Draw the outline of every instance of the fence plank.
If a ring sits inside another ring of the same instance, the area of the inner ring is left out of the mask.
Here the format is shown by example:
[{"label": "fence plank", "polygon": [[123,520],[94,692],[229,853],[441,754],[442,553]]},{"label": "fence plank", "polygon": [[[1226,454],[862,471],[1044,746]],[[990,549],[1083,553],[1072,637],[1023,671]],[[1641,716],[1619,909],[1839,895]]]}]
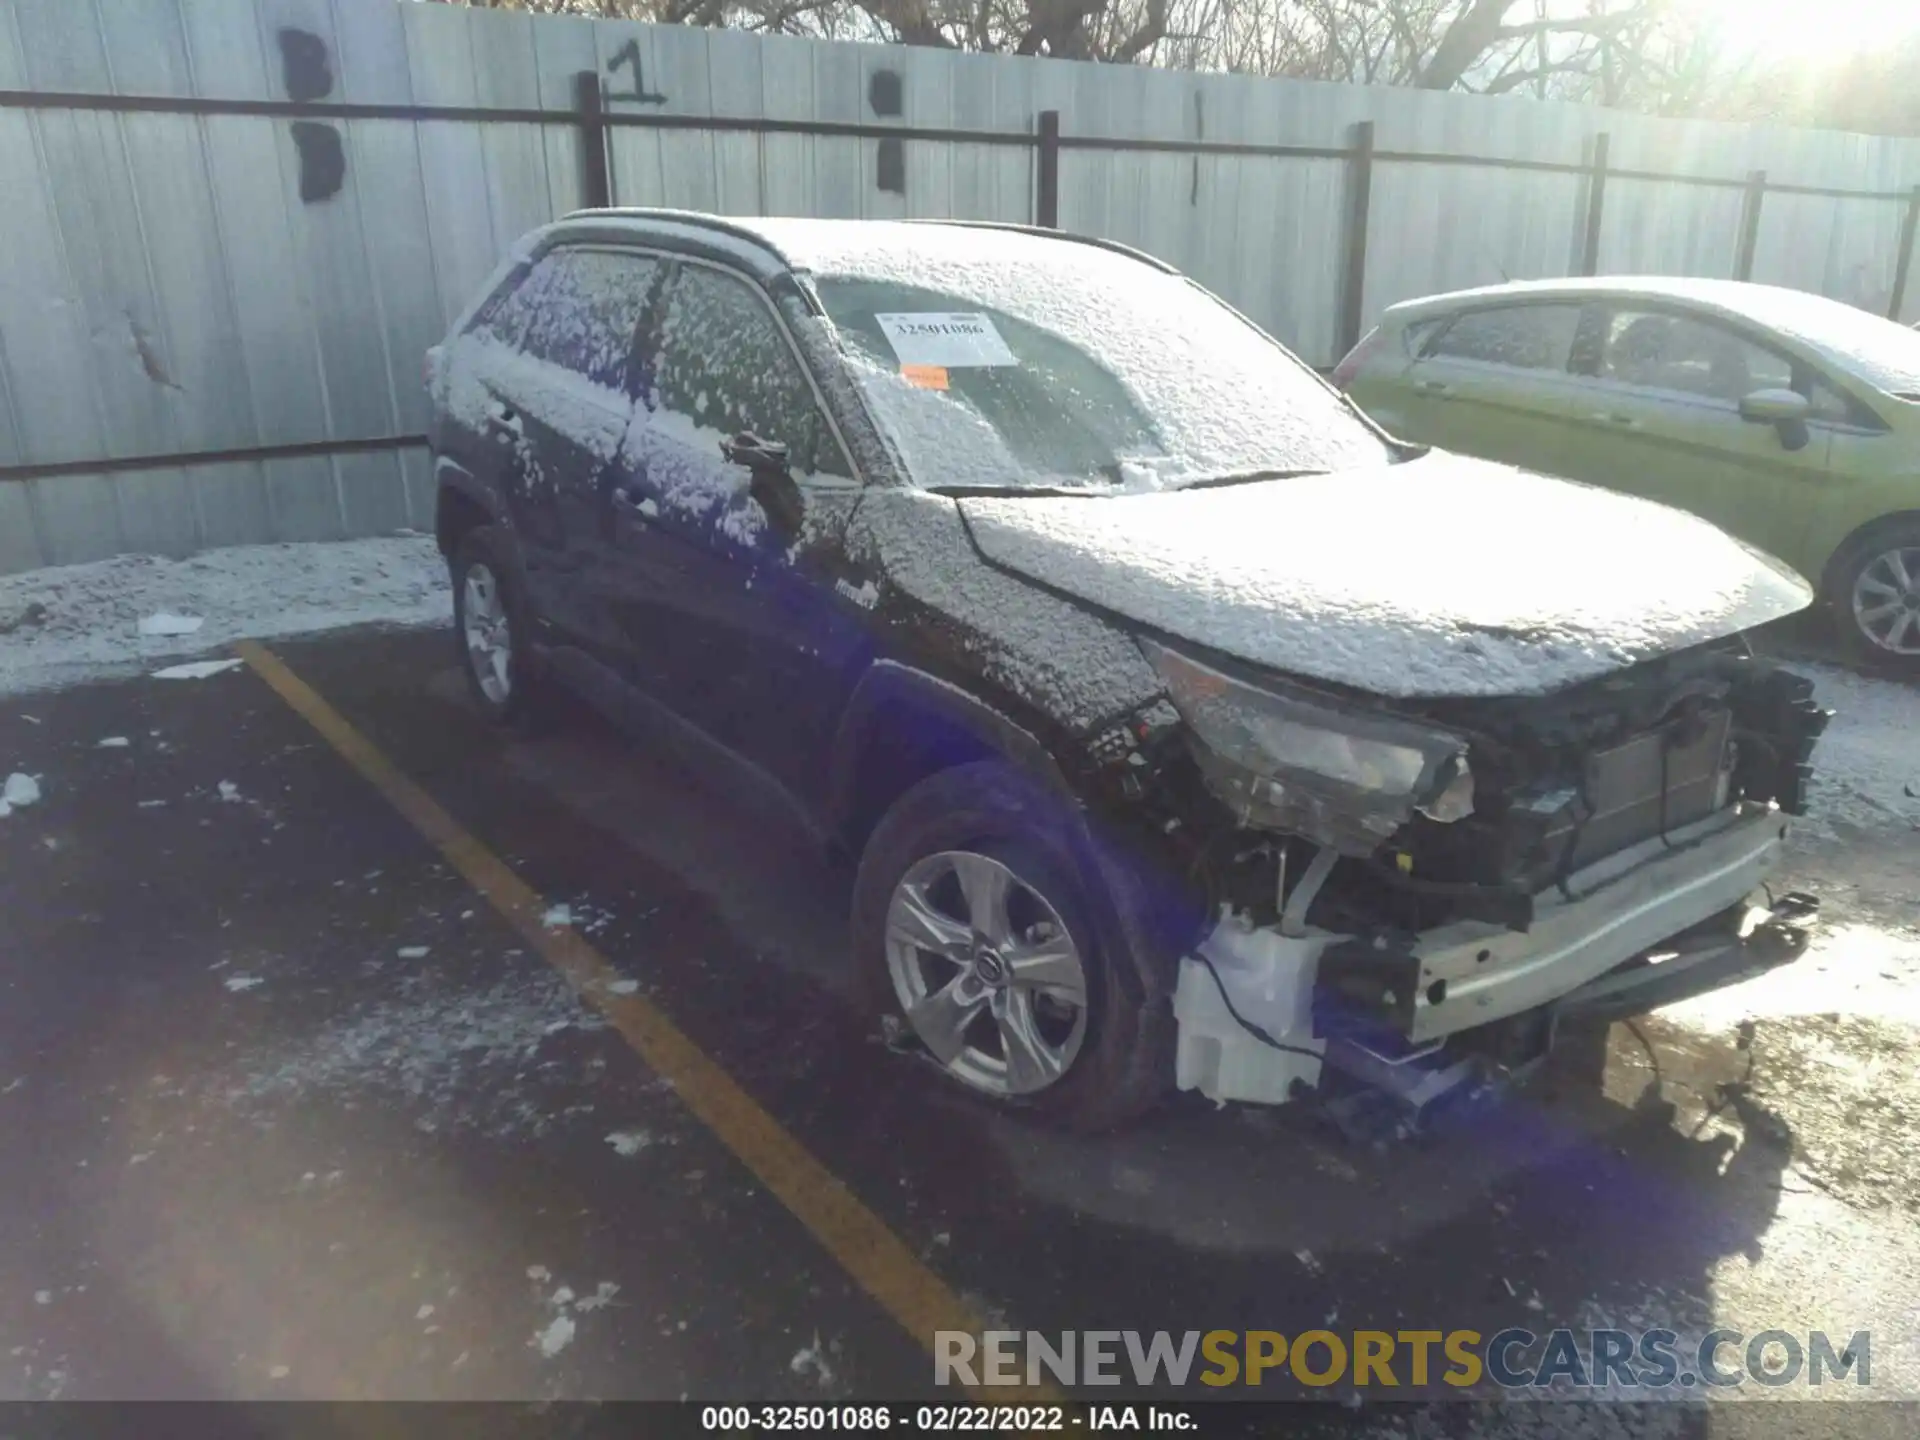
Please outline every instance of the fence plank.
[{"label": "fence plank", "polygon": [[4,340],[14,448],[20,460],[50,461],[88,459],[103,452],[106,438],[93,370],[88,320],[67,264],[29,113],[8,110],[0,115],[0,229],[0,334]]},{"label": "fence plank", "polygon": [[412,104],[414,96],[402,7],[391,0],[333,0],[333,33],[339,73],[338,98],[355,103],[382,104]]},{"label": "fence plank", "polygon": [[[344,439],[394,432],[397,378],[390,355],[367,239],[368,221],[361,191],[361,176],[342,125],[330,126],[338,136],[348,161],[341,188],[331,196],[309,200],[297,186],[286,200],[297,263],[310,288],[326,401],[327,435]],[[378,533],[404,523],[404,499],[397,466],[391,455],[343,455],[331,461],[345,534]],[[320,39],[334,69],[329,97],[340,90],[338,43],[328,0],[258,0],[263,45],[271,60],[278,54],[280,30],[294,27]],[[290,127],[281,126],[280,151],[287,175],[299,175],[301,163]],[[282,74],[283,91],[291,77]]]},{"label": "fence plank", "polygon": [[[806,215],[814,212],[815,137],[792,134],[769,134],[760,138],[760,200],[766,215]],[[811,118],[815,113],[813,50],[811,42],[795,41],[777,44],[769,42],[762,50],[760,109],[767,118],[792,119]]]},{"label": "fence plank", "polygon": [[254,462],[237,462],[228,464],[188,467],[185,473],[195,499],[203,545],[210,547],[263,543],[276,537],[268,507],[266,481],[261,464]]},{"label": "fence plank", "polygon": [[[582,71],[599,71],[591,22],[563,17],[544,19],[534,27],[535,57],[540,108],[568,112],[574,109],[573,78]],[[557,217],[586,206],[585,172],[579,132],[569,128],[549,126],[542,133],[549,187],[549,210]]]},{"label": "fence plank", "polygon": [[[849,138],[813,137],[813,213],[833,218],[861,218],[869,213],[873,166],[871,151],[876,142]],[[815,118],[842,123],[857,123],[866,120],[863,65],[857,49],[815,41],[810,44],[814,74],[813,87]]]},{"label": "fence plank", "polygon": [[[654,108],[666,114],[710,114],[712,109],[707,29],[666,25],[651,31],[653,67],[649,72],[652,88],[668,96],[664,104]],[[706,211],[714,210],[718,201],[713,134],[709,131],[678,129],[662,132],[660,138],[662,202],[670,207]],[[610,106],[616,112],[641,108],[637,102],[619,101],[617,89]]]},{"label": "fence plank", "polygon": [[[426,211],[441,311],[447,317],[458,313],[495,268],[499,253],[480,127],[436,121],[419,124],[417,139],[426,194]],[[416,100],[422,104],[472,105],[477,102],[468,21],[472,12],[450,5],[416,4],[403,7],[412,84]]]},{"label": "fence plank", "polygon": [[[712,114],[761,118],[764,81],[761,60],[765,48],[755,37],[739,31],[718,30],[708,33],[708,92]],[[744,133],[720,133],[711,140],[715,190],[714,207],[719,213],[737,215],[763,215],[761,136]]]},{"label": "fence plank", "polygon": [[207,543],[201,527],[199,498],[187,471],[177,468],[165,468],[108,476],[119,515],[120,531],[117,548],[135,552],[181,557],[192,554]]},{"label": "fence plank", "polygon": [[95,0],[112,84],[117,94],[188,96],[195,94],[178,0]]},{"label": "fence plank", "polygon": [[0,575],[20,572],[51,563],[39,544],[37,520],[34,511],[34,497],[29,483],[0,484]]},{"label": "fence plank", "polygon": [[[96,111],[63,111],[36,114],[41,161],[53,201],[53,213],[88,340],[88,356],[101,402],[104,452],[117,455],[164,452],[177,446],[168,387],[151,376],[151,347],[160,331],[120,116]],[[51,82],[81,90],[109,90],[110,74],[92,0],[83,0],[66,13],[58,46],[41,48],[30,27],[49,18],[38,3],[19,11],[31,79],[40,86]],[[58,62],[51,69],[44,63],[50,55]]]},{"label": "fence plank", "polygon": [[[956,128],[955,103],[957,55],[952,52],[907,48],[905,67],[891,51],[870,52],[867,57],[867,121],[883,125],[889,120],[873,111],[870,103],[874,73],[887,68],[901,74],[904,84],[902,124],[935,129]],[[924,143],[899,141],[903,153],[905,194],[898,197],[900,214],[926,218],[974,218],[955,208],[954,190],[955,157],[964,148],[946,143]],[[877,170],[879,142],[872,142]],[[888,199],[875,190],[875,203]]]},{"label": "fence plank", "polygon": [[[523,234],[553,219],[544,136],[539,127],[520,124],[491,124],[481,127],[496,253],[503,254]],[[523,13],[477,9],[468,15],[474,67],[476,104],[507,109],[537,109],[541,103],[534,37],[534,17]]]},{"label": "fence plank", "polygon": [[23,486],[30,488],[43,564],[51,565],[75,564],[104,558],[128,550],[120,528],[119,512],[111,476],[87,474],[64,476],[56,480],[29,480]]},{"label": "fence plank", "polygon": [[[652,28],[626,21],[596,20],[593,26],[598,70],[612,92],[661,93],[651,40]],[[663,204],[662,137],[657,130],[616,126],[610,133],[613,204],[623,206],[657,206]],[[655,109],[636,100],[619,101],[609,98],[609,109]]]}]

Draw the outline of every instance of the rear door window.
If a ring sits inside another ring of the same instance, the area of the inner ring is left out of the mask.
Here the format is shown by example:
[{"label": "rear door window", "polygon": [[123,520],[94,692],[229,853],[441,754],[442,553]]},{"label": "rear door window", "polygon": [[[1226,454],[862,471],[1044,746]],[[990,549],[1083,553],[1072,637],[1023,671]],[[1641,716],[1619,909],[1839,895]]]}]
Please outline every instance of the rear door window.
[{"label": "rear door window", "polygon": [[636,334],[652,300],[663,267],[657,258],[629,252],[595,249],[564,249],[548,255],[526,289],[535,291],[530,315],[519,337],[520,347],[533,357],[567,368],[608,389],[627,390]]},{"label": "rear door window", "polygon": [[1469,361],[1521,370],[1564,372],[1568,367],[1581,314],[1579,305],[1509,305],[1468,312],[1459,316],[1427,346],[1427,357]]}]

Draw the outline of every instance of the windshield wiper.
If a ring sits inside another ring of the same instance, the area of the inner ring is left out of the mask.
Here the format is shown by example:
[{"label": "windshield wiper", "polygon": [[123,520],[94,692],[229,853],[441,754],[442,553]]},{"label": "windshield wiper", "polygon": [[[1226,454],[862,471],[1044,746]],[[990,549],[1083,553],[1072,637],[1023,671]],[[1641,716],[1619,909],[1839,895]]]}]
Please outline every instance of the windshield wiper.
[{"label": "windshield wiper", "polygon": [[1265,469],[1204,478],[1176,485],[1170,488],[1180,491],[1199,489],[1220,488],[1267,481],[1293,479],[1324,475],[1332,472],[1323,467],[1295,469]]},{"label": "windshield wiper", "polygon": [[1051,498],[1100,498],[1112,492],[1096,488],[1045,486],[1008,486],[954,484],[923,487],[926,492],[950,498],[1009,498],[1028,497]]}]

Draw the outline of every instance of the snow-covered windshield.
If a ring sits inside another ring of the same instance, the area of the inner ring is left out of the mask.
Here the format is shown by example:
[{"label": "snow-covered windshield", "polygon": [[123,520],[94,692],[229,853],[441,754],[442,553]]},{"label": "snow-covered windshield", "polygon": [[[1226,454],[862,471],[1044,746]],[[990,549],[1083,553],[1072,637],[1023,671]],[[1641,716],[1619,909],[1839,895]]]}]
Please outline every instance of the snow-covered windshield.
[{"label": "snow-covered windshield", "polygon": [[876,418],[897,445],[916,485],[932,487],[1155,489],[1252,472],[1337,470],[1391,461],[1395,453],[1298,360],[1186,280],[1097,247],[979,229],[893,225],[810,228],[838,243],[810,246],[814,286],[843,343]]},{"label": "snow-covered windshield", "polygon": [[1766,287],[1744,301],[1746,310],[1757,322],[1821,351],[1886,393],[1911,397],[1920,393],[1920,332],[1866,311],[1825,297],[1782,288]]}]

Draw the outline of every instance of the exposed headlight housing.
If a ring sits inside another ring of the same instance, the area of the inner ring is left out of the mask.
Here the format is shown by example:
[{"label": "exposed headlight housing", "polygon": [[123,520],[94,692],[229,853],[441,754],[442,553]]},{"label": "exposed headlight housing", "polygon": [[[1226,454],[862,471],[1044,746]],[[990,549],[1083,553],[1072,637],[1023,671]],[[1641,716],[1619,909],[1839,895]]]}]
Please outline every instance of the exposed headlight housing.
[{"label": "exposed headlight housing", "polygon": [[1323,697],[1245,682],[1180,652],[1143,639],[1142,648],[1168,687],[1169,696],[1194,733],[1196,758],[1213,791],[1248,825],[1296,832],[1348,854],[1368,855],[1418,811],[1444,823],[1460,819],[1473,811],[1473,784],[1463,738],[1396,717],[1352,712]]}]

